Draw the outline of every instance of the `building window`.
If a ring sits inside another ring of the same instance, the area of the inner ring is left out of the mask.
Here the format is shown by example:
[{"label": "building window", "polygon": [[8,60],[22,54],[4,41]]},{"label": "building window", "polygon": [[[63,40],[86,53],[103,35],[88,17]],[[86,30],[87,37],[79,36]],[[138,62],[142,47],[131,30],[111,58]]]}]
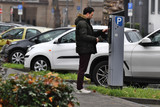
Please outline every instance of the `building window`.
[{"label": "building window", "polygon": [[151,0],[151,14],[155,14],[155,0]]},{"label": "building window", "polygon": [[160,0],[158,0],[158,14],[160,14]]}]

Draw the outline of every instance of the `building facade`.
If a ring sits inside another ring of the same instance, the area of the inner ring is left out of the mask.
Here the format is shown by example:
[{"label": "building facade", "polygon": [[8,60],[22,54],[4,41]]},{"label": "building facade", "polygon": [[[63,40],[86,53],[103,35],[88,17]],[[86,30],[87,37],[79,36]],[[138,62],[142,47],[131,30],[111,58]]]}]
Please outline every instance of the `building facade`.
[{"label": "building facade", "polygon": [[[91,6],[95,9],[95,13],[92,22],[92,24],[96,24],[101,25],[99,24],[104,24],[103,12],[104,4],[104,0],[0,0],[0,21],[5,22],[20,22],[20,21],[24,23],[38,26],[42,26],[55,28],[55,22],[59,22],[60,26],[73,25],[74,25],[74,21],[77,16],[78,13],[82,13],[82,10],[87,6]],[[131,18],[131,23],[133,23],[133,28],[135,23],[139,23],[140,25],[140,30],[143,35],[144,36],[160,27],[160,0],[124,0],[125,20],[127,22],[129,22],[129,18],[127,14],[128,10],[128,3],[131,2],[133,3],[133,15]],[[17,14],[19,13],[18,5],[23,5],[23,14],[21,15]],[[56,3],[55,5],[55,1],[57,1]],[[55,11],[58,10],[60,11]],[[59,14],[56,13],[58,12]]]},{"label": "building facade", "polygon": [[157,29],[160,28],[160,0],[149,0],[149,7],[148,5],[149,9],[148,14],[149,14],[148,27],[148,31],[151,32],[152,32]]},{"label": "building facade", "polygon": [[155,30],[160,28],[160,19],[159,21],[160,17],[160,0],[131,0],[131,1],[133,4],[133,10],[132,23],[138,23],[140,24],[140,28],[141,32],[143,35],[143,36],[147,35],[147,34],[152,32],[155,31]]},{"label": "building facade", "polygon": [[[83,9],[87,6],[92,6],[95,10],[95,12],[93,20],[92,19],[93,24],[102,24],[103,14],[102,12],[103,8],[103,0],[58,0],[56,1],[58,1],[56,5],[52,2],[55,1],[57,0],[55,0],[0,0],[0,8],[2,9],[2,13],[0,15],[0,21],[5,22],[22,22],[28,24],[39,26],[52,27],[54,28],[55,26],[55,22],[59,21],[60,22],[60,26],[65,26],[66,21],[67,23],[67,25],[74,25],[74,21],[77,16],[77,14],[82,12]],[[23,7],[23,14],[21,15],[19,15],[19,10],[18,5],[22,5]],[[59,9],[60,18],[56,19],[55,16],[57,8]],[[57,4],[58,6],[58,7],[56,6]],[[67,20],[68,18],[68,22]]]},{"label": "building facade", "polygon": [[29,24],[36,25],[41,25],[45,26],[46,22],[47,8],[49,3],[47,2],[49,1],[43,0],[25,0],[27,1],[23,0],[24,1],[26,2],[22,2],[22,0],[4,0],[0,0],[0,6],[2,10],[1,19],[2,22],[19,22],[20,18],[20,15],[18,15],[18,5],[23,5],[23,15],[22,13],[21,18],[22,22]]},{"label": "building facade", "polygon": [[140,31],[143,36],[147,35],[148,33],[148,4],[149,6],[148,0],[131,0],[133,4],[133,11],[132,22],[133,24],[138,23],[139,23],[140,27]]}]

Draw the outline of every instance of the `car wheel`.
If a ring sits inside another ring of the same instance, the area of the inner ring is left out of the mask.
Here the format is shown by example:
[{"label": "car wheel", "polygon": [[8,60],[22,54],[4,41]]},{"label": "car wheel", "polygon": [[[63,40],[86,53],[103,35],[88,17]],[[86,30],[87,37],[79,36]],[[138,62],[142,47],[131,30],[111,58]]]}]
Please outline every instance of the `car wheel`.
[{"label": "car wheel", "polygon": [[33,60],[33,62],[31,66],[31,69],[35,71],[45,71],[50,70],[50,65],[48,60],[46,59],[48,58],[42,57],[37,57],[37,58]]},{"label": "car wheel", "polygon": [[105,86],[105,88],[108,84],[108,62],[107,61],[103,61],[99,63],[98,63],[95,67],[93,71],[92,78],[95,84],[98,85]]},{"label": "car wheel", "polygon": [[25,53],[23,51],[19,50],[14,50],[16,51],[13,51],[10,55],[9,59],[11,63],[20,64],[24,64],[24,59]]}]

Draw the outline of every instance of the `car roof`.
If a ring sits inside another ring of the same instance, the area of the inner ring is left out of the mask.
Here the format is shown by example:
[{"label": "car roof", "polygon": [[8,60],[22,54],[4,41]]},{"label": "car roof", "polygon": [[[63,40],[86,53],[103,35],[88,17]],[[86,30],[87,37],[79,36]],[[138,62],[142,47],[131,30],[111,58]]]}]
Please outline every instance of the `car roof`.
[{"label": "car roof", "polygon": [[44,32],[50,30],[54,29],[52,28],[43,27],[35,26],[20,26],[22,27],[11,28],[14,29],[18,29],[22,28],[27,29],[36,29]]},{"label": "car roof", "polygon": [[124,28],[124,31],[140,31],[138,29],[128,28]]},{"label": "car roof", "polygon": [[[108,28],[108,26],[102,25],[92,25],[93,27],[93,29],[104,29]],[[124,27],[124,31],[130,31],[134,30],[139,31],[136,29]],[[74,28],[73,26],[72,28]]]},{"label": "car roof", "polygon": [[92,25],[93,29],[104,29],[108,28],[108,26],[100,25],[93,25],[93,27]]},{"label": "car roof", "polygon": [[[15,28],[47,28],[47,27],[35,26],[22,26],[18,27]],[[50,28],[48,29],[52,29],[54,28]]]},{"label": "car roof", "polygon": [[14,29],[22,29],[20,28],[24,29],[28,29],[31,28],[32,29],[36,29],[40,31],[41,33],[44,32],[54,29],[52,28],[43,27],[31,26],[22,26],[20,27],[16,27],[9,29],[1,34],[0,35],[2,35],[7,32]]},{"label": "car roof", "polygon": [[3,22],[4,23],[0,23],[0,25],[8,26],[12,26],[16,27],[23,26],[23,25],[15,23]]},{"label": "car roof", "polygon": [[58,28],[54,28],[57,29],[71,29],[76,27],[56,27]]},{"label": "car roof", "polygon": [[[93,29],[100,29],[98,30],[103,29],[107,29],[108,27],[109,26],[101,25],[92,25]],[[126,28],[125,26],[124,31],[124,32],[131,31],[139,31],[139,30],[131,28]],[[68,32],[63,32],[66,33],[70,32],[71,29],[72,32],[72,30],[76,30],[76,28],[74,27],[59,27],[62,28],[70,28],[70,30],[67,31]],[[61,35],[63,35],[62,33]]]},{"label": "car roof", "polygon": [[6,22],[4,23],[9,24],[17,26],[32,26],[34,25],[27,24],[23,22],[17,22],[13,21],[15,22]]},{"label": "car roof", "polygon": [[9,26],[13,27],[11,26],[16,27],[21,25],[10,24],[8,23],[0,23],[0,26]]},{"label": "car roof", "polygon": [[38,35],[34,36],[30,38],[28,38],[29,40],[43,34],[54,31],[55,30],[64,30],[62,29],[67,30],[69,30],[73,28],[71,27],[57,27],[59,28],[52,29],[48,31],[42,33]]}]

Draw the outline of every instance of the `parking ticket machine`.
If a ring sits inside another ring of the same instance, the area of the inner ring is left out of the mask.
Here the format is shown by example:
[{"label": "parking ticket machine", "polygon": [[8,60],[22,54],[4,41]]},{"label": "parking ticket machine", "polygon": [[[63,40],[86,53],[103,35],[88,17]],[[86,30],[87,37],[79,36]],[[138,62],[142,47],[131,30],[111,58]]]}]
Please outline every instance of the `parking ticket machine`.
[{"label": "parking ticket machine", "polygon": [[108,74],[108,83],[109,87],[114,88],[118,88],[116,87],[122,88],[123,86],[123,60],[124,44],[124,17],[120,16],[112,15],[109,16],[108,33],[109,50],[109,56],[108,71],[109,69]]}]

